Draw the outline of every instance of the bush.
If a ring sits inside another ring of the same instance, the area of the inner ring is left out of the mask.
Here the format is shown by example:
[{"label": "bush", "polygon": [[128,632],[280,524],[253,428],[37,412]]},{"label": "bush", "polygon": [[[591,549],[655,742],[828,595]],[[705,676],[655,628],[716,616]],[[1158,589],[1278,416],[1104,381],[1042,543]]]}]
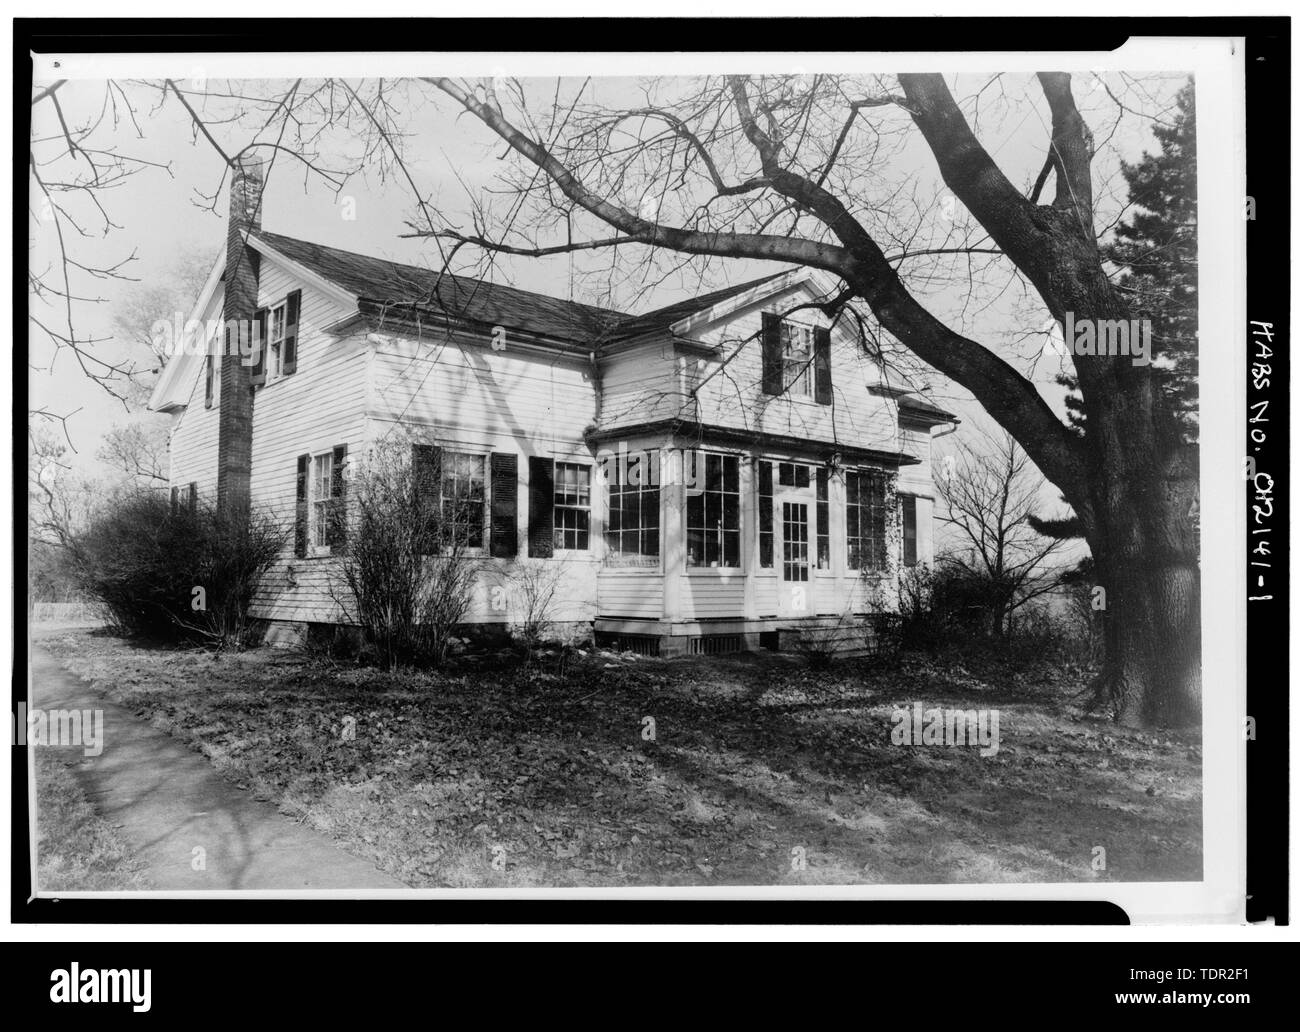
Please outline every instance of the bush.
[{"label": "bush", "polygon": [[349,544],[341,566],[347,593],[336,600],[347,617],[361,628],[372,659],[390,669],[409,664],[442,665],[454,640],[454,633],[468,609],[479,562],[470,554],[468,526],[482,514],[468,498],[459,510],[446,511],[438,505],[439,492],[437,483],[419,483],[410,459],[410,449],[393,445],[377,448],[349,485]]},{"label": "bush", "polygon": [[176,508],[160,492],[129,488],[110,497],[85,530],[70,540],[69,556],[82,590],[105,606],[114,625],[125,634],[159,641],[208,643],[224,647],[244,645],[251,635],[248,611],[259,582],[278,557],[286,541],[286,533],[274,520],[245,506],[220,508],[206,503]]},{"label": "bush", "polygon": [[996,585],[954,564],[940,563],[934,567],[918,566],[907,569],[900,577],[899,592],[901,623],[899,634],[901,647],[922,650],[932,653],[956,645],[987,642],[1000,636],[995,626],[995,614],[1002,596]]},{"label": "bush", "polygon": [[547,639],[554,636],[552,616],[555,598],[560,586],[560,566],[540,560],[533,561],[521,560],[510,577],[511,599],[510,630],[522,650],[529,661]]},{"label": "bush", "polygon": [[1099,636],[1094,614],[1086,612],[1087,598],[1060,605],[1047,595],[1005,613],[1000,634],[995,619],[1002,596],[987,580],[955,565],[941,564],[932,569],[920,566],[905,571],[899,583],[900,615],[895,648],[947,655],[965,661],[990,661],[1026,669],[1043,663],[1058,668],[1090,668],[1099,660]]}]

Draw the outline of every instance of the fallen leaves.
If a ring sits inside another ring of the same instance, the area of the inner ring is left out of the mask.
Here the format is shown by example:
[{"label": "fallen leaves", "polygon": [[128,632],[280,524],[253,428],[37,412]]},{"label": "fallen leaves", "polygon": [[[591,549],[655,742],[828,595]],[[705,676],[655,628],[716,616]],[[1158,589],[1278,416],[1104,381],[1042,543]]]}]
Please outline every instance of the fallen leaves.
[{"label": "fallen leaves", "polygon": [[[1195,736],[1142,735],[1101,723],[1068,707],[1070,684],[1048,691],[1034,675],[1002,685],[983,672],[910,657],[890,664],[844,663],[815,674],[783,657],[752,656],[666,661],[594,652],[571,659],[563,677],[543,672],[529,679],[489,669],[439,674],[309,666],[301,657],[265,650],[213,659],[202,653],[154,652],[114,639],[82,635],[59,642],[71,669],[207,756],[224,772],[412,885],[639,885],[1092,879],[1090,847],[1103,843],[1113,859],[1110,876],[1142,881],[1196,877],[1200,869],[1200,748]],[[999,707],[1004,744],[996,757],[982,758],[975,749],[891,746],[889,713],[917,699],[934,706]],[[793,848],[805,849],[806,869],[791,870]],[[642,740],[645,716],[655,719],[656,741]]]}]

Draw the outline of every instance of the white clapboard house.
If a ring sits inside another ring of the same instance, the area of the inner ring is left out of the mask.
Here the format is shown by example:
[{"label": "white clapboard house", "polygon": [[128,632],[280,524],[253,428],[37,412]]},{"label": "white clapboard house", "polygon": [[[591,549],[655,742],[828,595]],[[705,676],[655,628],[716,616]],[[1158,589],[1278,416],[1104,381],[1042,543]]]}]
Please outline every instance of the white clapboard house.
[{"label": "white clapboard house", "polygon": [[185,349],[165,365],[150,406],[171,415],[170,472],[173,499],[244,496],[296,527],[281,562],[265,581],[253,610],[275,642],[296,641],[314,625],[346,622],[337,602],[343,536],[327,513],[347,504],[348,476],[374,445],[408,429],[439,471],[442,496],[481,511],[481,531],[472,542],[482,557],[469,624],[507,624],[512,617],[502,589],[521,564],[550,563],[561,579],[552,619],[626,648],[664,655],[781,646],[782,638],[825,625],[863,627],[864,616],[886,605],[904,568],[932,558],[931,437],[955,427],[956,417],[907,390],[864,350],[852,320],[831,324],[819,308],[798,306],[829,294],[816,273],[797,268],[636,316],[395,263],[262,231],[259,216],[261,170],[247,163],[234,178],[227,250],[213,269],[191,316],[209,325],[249,319],[266,337],[256,365],[215,346]]}]

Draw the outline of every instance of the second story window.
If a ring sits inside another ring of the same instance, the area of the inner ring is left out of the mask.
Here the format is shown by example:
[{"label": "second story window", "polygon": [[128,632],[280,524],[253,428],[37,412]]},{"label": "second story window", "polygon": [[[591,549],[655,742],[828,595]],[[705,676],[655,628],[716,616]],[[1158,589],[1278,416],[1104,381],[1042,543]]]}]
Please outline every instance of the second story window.
[{"label": "second story window", "polygon": [[812,397],[813,328],[782,319],[780,327],[782,355],[782,386],[785,393],[795,397]]},{"label": "second story window", "polygon": [[270,310],[268,325],[268,339],[267,343],[268,353],[267,366],[269,379],[276,379],[283,375],[282,369],[283,349],[285,337],[287,307],[285,303],[281,303]]},{"label": "second story window", "polygon": [[301,302],[301,290],[296,290],[289,293],[284,300],[268,308],[260,309],[256,315],[258,343],[257,357],[252,369],[251,382],[253,386],[260,386],[296,373]]},{"label": "second story window", "polygon": [[767,311],[762,313],[761,347],[761,389],[763,394],[798,399],[811,399],[820,405],[832,405],[834,398],[831,355],[831,335],[829,329],[792,321],[778,312]]},{"label": "second story window", "polygon": [[206,355],[205,370],[205,407],[211,409],[216,405],[220,395],[219,377],[220,373],[220,363],[216,355],[210,352]]}]

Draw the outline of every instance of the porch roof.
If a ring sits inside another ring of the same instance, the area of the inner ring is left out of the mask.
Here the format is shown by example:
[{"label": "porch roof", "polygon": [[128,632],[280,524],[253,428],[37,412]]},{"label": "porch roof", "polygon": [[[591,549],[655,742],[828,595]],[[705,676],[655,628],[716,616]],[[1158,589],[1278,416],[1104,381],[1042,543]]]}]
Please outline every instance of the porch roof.
[{"label": "porch roof", "polygon": [[688,438],[702,446],[717,445],[748,446],[794,453],[813,454],[827,458],[836,453],[846,462],[862,462],[897,467],[919,464],[921,459],[906,452],[868,448],[829,441],[817,441],[806,438],[676,419],[662,419],[608,428],[597,428],[587,432],[586,439],[591,444],[640,436],[669,434],[675,437]]}]

